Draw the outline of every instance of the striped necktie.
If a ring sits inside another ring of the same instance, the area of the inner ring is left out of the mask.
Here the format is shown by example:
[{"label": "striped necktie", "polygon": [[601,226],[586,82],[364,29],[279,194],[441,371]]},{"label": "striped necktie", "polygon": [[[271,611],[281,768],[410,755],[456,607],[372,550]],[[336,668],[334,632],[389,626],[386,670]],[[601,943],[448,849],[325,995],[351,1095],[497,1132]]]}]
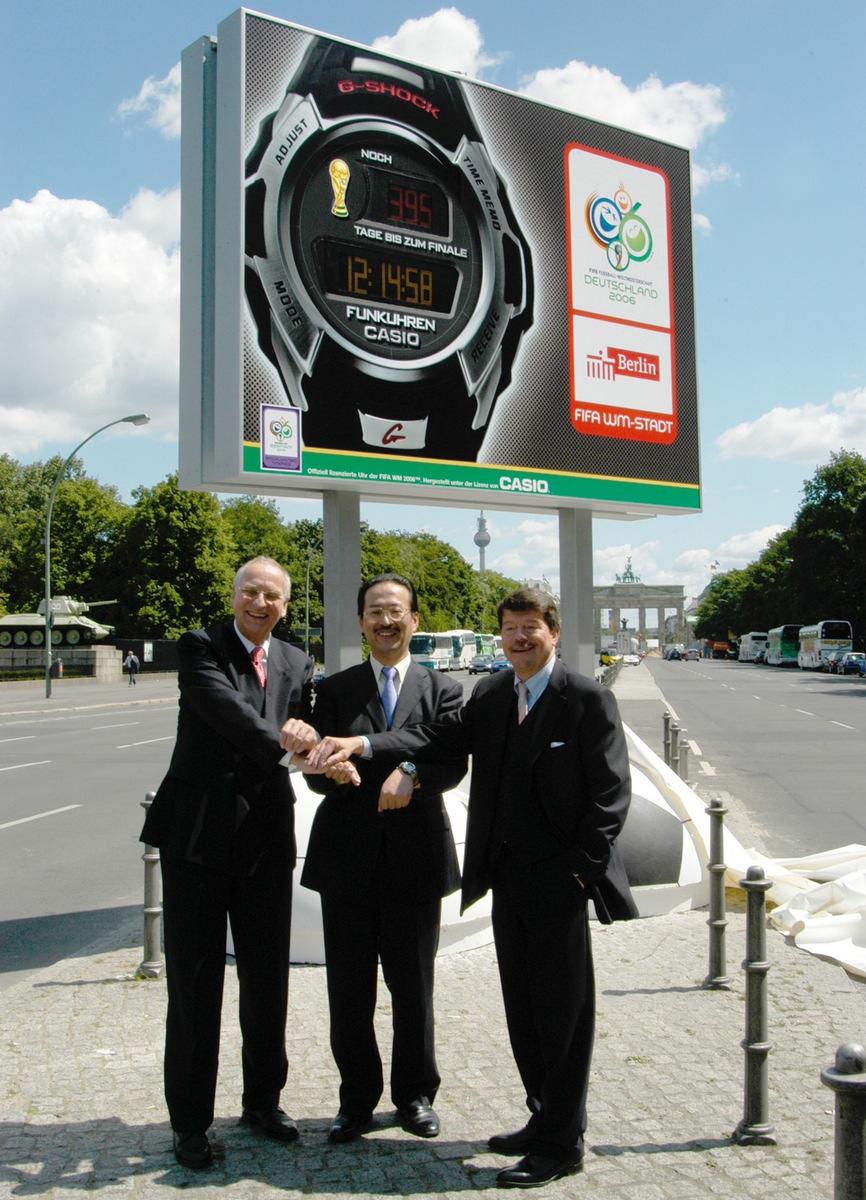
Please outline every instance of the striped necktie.
[{"label": "striped necktie", "polygon": [[256,674],[262,687],[265,687],[266,679],[265,667],[263,662],[264,650],[262,646],[256,646],[251,652],[251,657]]}]

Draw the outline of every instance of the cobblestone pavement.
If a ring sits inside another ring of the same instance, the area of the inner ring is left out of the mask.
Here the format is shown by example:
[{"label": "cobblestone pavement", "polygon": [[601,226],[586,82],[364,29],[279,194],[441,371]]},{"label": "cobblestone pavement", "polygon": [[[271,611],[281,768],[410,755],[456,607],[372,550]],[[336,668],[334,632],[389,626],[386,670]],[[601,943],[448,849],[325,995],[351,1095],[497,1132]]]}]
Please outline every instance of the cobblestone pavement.
[{"label": "cobblestone pavement", "polygon": [[[448,1197],[496,1189],[495,1172],[511,1160],[487,1151],[486,1137],[524,1124],[523,1098],[508,1046],[492,947],[444,957],[437,964],[437,1028],[442,1087],[436,1106],[443,1124],[440,1138],[423,1142],[402,1131],[388,1108],[380,1108],[372,1132],[348,1146],[330,1146],[325,1135],[337,1107],[337,1078],[329,1051],[324,970],[320,967],[292,967],[288,1037],[290,1076],[282,1101],[302,1130],[298,1144],[283,1147],[238,1124],[241,1085],[236,977],[228,970],[215,1137],[219,1157],[209,1172],[187,1172],[174,1162],[162,1093],[161,1068],[165,981],[134,978],[142,956],[140,923],[136,919],[82,956],[46,968],[3,992],[0,1024],[0,1197],[78,1198],[83,1194],[153,1200],[154,1188],[188,1188],[200,1196],[236,1200],[313,1195],[381,1196],[434,1194]],[[726,936],[729,991],[702,988],[708,969],[707,913],[694,910],[593,930],[598,982],[598,1014],[585,1173],[547,1186],[550,1196],[604,1196],[606,1200],[693,1200],[708,1197],[759,1196],[764,1200],[833,1197],[834,1096],[819,1080],[841,1043],[866,1040],[866,986],[837,967],[797,950],[776,933],[768,933],[769,1112],[776,1144],[741,1146],[730,1138],[744,1112],[745,914],[735,892],[730,897]],[[384,1049],[390,1044],[388,992],[382,986],[377,1017]]]}]

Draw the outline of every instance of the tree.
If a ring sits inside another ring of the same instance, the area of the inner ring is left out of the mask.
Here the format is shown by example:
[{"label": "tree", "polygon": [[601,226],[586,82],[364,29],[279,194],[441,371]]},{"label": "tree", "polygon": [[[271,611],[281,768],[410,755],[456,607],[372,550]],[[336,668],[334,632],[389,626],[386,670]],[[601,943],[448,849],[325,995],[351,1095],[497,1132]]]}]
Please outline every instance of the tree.
[{"label": "tree", "polygon": [[222,504],[223,518],[235,547],[238,566],[256,556],[263,555],[287,566],[292,556],[292,537],[289,529],[282,521],[275,500],[247,496],[233,497]]},{"label": "tree", "polygon": [[[56,490],[51,520],[51,585],[53,594],[69,594],[84,601],[111,597],[101,595],[116,540],[128,511],[114,487],[102,485],[85,474],[81,460],[74,457]],[[57,474],[65,460],[59,457],[23,466],[2,455],[0,467],[0,531],[4,534],[0,556],[0,587],[7,594],[6,606],[12,611],[34,611],[44,594],[44,538],[49,496]]]},{"label": "tree", "polygon": [[180,490],[176,473],[151,488],[139,487],[132,492],[135,502],[124,530],[116,561],[124,576],[117,585],[121,603],[116,621],[126,635],[175,638],[187,629],[210,625],[230,614],[230,592],[237,564],[235,547],[223,518],[218,500],[212,493]]}]

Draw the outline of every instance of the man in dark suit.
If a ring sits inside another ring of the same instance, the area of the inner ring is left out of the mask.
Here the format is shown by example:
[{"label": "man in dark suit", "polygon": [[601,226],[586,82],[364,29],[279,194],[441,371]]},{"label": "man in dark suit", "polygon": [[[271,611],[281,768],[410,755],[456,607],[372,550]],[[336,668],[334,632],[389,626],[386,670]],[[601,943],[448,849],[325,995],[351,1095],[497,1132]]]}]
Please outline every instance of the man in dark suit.
[{"label": "man in dark suit", "polygon": [[[503,650],[515,669],[483,679],[464,708],[440,722],[371,738],[373,753],[413,753],[422,771],[429,755],[471,753],[473,762],[462,892],[463,909],[492,889],[492,921],[509,1036],[530,1112],[529,1122],[517,1132],[491,1137],[490,1149],[524,1156],[497,1176],[500,1187],[535,1187],[583,1169],[587,1090],[596,1011],[587,901],[593,899],[600,920],[628,919],[638,915],[616,845],[630,803],[630,774],[626,744],[613,693],[556,661],[560,619],[553,597],[533,588],[520,588],[498,605]],[[379,804],[384,813],[414,803],[406,778],[396,771],[384,782]],[[334,761],[361,748],[350,739],[327,738],[314,753],[314,761]]]},{"label": "man in dark suit", "polygon": [[[359,763],[360,785],[357,789],[311,775],[308,784],[325,795],[314,816],[301,883],[321,895],[329,1001],[331,1046],[341,1077],[339,1110],[328,1133],[330,1142],[349,1142],[367,1129],[384,1088],[383,1070],[374,1028],[379,959],[391,997],[393,1028],[390,1094],[404,1128],[421,1137],[435,1137],[440,1123],[432,1106],[441,1080],[435,1058],[433,1001],[434,963],[439,941],[441,899],[460,888],[459,865],[442,793],[461,781],[467,768],[465,755],[433,763],[409,781],[413,787],[412,804],[398,812],[378,813],[380,787],[401,756],[392,754]],[[463,688],[445,676],[414,663],[408,649],[419,620],[415,587],[403,575],[384,574],[364,582],[358,593],[358,621],[370,648],[370,660],[321,680],[317,689],[315,722],[318,729],[337,729],[361,737],[392,728],[397,730],[459,710]]]},{"label": "man in dark suit", "polygon": [[243,1121],[286,1143],[298,1137],[297,1125],[277,1104],[288,1072],[285,1046],[293,869],[295,858],[293,791],[284,761],[286,750],[304,750],[316,742],[315,731],[301,719],[310,711],[313,663],[306,655],[269,635],[285,612],[291,584],[285,569],[269,558],[256,558],[239,568],[230,598],[235,621],[184,634],[178,642],[179,717],[176,743],[168,771],[147,814],[140,840],[160,848],[164,898],[164,926],[168,996],[164,1071],[166,1096],[178,1162],[193,1169],[210,1166],[213,1151],[206,1132],[213,1121],[228,917],[231,922],[240,990],[239,1010],[243,1041]]}]

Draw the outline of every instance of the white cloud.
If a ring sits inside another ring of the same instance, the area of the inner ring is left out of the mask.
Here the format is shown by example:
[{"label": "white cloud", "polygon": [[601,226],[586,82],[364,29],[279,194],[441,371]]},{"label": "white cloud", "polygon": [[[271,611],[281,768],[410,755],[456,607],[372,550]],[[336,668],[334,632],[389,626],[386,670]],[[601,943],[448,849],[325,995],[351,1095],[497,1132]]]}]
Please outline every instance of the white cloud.
[{"label": "white cloud", "polygon": [[483,52],[483,40],[478,23],[452,7],[440,9],[430,16],[406,20],[394,35],[377,38],[372,44],[374,48],[404,58],[425,63],[435,68],[461,73],[477,78],[484,68],[495,64],[496,60]]},{"label": "white cloud", "polygon": [[180,63],[176,63],[162,80],[158,80],[152,76],[148,77],[142,85],[137,96],[123,100],[118,106],[117,111],[122,120],[139,116],[144,117],[146,123],[156,128],[168,139],[180,138],[181,126],[181,110],[180,95],[181,73]]},{"label": "white cloud", "polygon": [[767,547],[772,539],[779,535],[786,527],[777,523],[749,532],[736,534],[721,543],[718,550],[718,557],[724,569],[745,566],[756,560]]},{"label": "white cloud", "polygon": [[0,322],[4,331],[0,360],[0,421],[5,432],[3,450],[13,455],[31,454],[56,441],[70,442],[91,432],[95,427],[129,413],[147,411],[153,419],[152,429],[174,434],[177,423],[179,263],[178,192],[162,195],[142,190],[117,218],[91,200],[59,199],[43,189],[30,201],[16,200],[0,212]]},{"label": "white cloud", "polygon": [[775,407],[753,421],[741,423],[722,433],[715,441],[722,457],[748,456],[807,463],[820,462],[842,447],[862,445],[866,440],[866,387],[835,394],[829,403],[820,404],[812,403],[793,408]]},{"label": "white cloud", "polygon": [[666,85],[653,75],[632,89],[621,78],[607,69],[572,60],[565,66],[538,70],[520,89],[529,96],[584,115],[693,149],[699,144],[705,135],[720,126],[726,119],[721,88],[712,84],[698,84],[687,81]]}]

